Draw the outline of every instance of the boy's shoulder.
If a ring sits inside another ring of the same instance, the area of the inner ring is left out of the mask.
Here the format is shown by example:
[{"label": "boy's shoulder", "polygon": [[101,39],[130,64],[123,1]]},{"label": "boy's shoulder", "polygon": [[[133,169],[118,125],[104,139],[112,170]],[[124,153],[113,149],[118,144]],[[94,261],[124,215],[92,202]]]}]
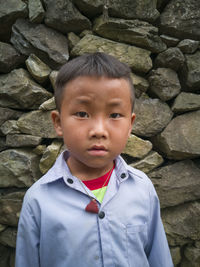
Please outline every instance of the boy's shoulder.
[{"label": "boy's shoulder", "polygon": [[55,162],[51,168],[40,178],[34,183],[31,186],[26,192],[25,197],[25,201],[29,201],[30,199],[37,198],[38,195],[42,194],[42,190],[46,187],[42,185],[44,185],[58,180],[62,178],[66,172],[67,168],[67,166],[64,161],[64,151],[58,156]]},{"label": "boy's shoulder", "polygon": [[133,185],[136,186],[138,186],[146,188],[148,191],[149,189],[149,188],[153,187],[152,181],[150,179],[144,172],[131,166],[132,165],[128,165],[125,161],[120,155],[118,158],[123,167],[121,168],[127,171],[129,177],[134,181]]},{"label": "boy's shoulder", "polygon": [[153,184],[149,177],[142,171],[133,167],[129,165],[127,165],[127,169],[130,176],[134,180],[136,185],[139,184],[137,185],[143,186],[149,188],[149,187],[153,187]]},{"label": "boy's shoulder", "polygon": [[[58,157],[56,161],[46,174],[45,174],[30,187],[26,192],[25,196],[25,200],[29,202],[32,199],[37,199],[42,196],[46,187],[45,185],[46,185],[51,183],[53,187],[54,182],[55,182],[61,179],[66,180],[71,174],[66,163],[66,159],[68,155],[68,151],[63,151]],[[153,186],[151,181],[145,173],[127,164],[121,156],[118,156],[116,160],[116,176],[119,177],[120,181],[125,180],[127,180],[121,178],[124,173],[127,173],[129,178],[133,180],[134,182],[133,184],[135,188],[136,187],[138,186],[143,188],[143,190],[148,190]]]},{"label": "boy's shoulder", "polygon": [[133,178],[141,179],[147,182],[148,180],[149,182],[149,179],[147,175],[142,171],[131,166],[132,165],[127,165],[127,167],[128,171]]}]

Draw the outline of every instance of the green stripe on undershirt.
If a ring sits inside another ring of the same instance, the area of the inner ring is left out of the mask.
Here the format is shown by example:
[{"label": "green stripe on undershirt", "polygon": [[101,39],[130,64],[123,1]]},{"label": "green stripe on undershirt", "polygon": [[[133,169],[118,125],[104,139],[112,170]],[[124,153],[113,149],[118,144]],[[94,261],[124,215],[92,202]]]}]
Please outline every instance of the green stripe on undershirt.
[{"label": "green stripe on undershirt", "polygon": [[92,190],[92,192],[96,197],[100,203],[102,203],[107,187],[107,186],[102,187],[104,188],[95,189],[97,190]]}]

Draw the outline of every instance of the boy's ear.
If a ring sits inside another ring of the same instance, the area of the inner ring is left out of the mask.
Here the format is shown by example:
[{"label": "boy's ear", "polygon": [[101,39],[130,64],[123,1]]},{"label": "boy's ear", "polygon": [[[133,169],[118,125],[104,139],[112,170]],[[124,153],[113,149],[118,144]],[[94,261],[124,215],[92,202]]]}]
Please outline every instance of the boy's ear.
[{"label": "boy's ear", "polygon": [[131,133],[132,129],[135,119],[136,116],[135,113],[132,113],[131,118],[131,124],[129,132],[129,136]]},{"label": "boy's ear", "polygon": [[60,114],[57,110],[53,110],[51,113],[51,119],[52,119],[55,130],[58,136],[62,136],[63,134],[61,125]]}]

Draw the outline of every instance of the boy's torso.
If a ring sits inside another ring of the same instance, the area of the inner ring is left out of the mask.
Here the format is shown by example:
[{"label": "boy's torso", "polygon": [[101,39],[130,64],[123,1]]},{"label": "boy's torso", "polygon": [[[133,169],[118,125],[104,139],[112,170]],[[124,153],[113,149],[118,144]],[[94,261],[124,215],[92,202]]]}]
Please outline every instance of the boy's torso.
[{"label": "boy's torso", "polygon": [[[149,266],[145,253],[147,248],[148,224],[150,208],[149,189],[150,184],[145,176],[142,176],[135,173],[134,178],[130,176],[131,172],[126,167],[122,159],[118,158],[105,195],[102,204],[99,206],[100,210],[99,214],[88,213],[84,210],[90,199],[81,186],[78,180],[69,173],[67,166],[64,171],[65,174],[63,178],[55,179],[59,175],[53,168],[49,174],[40,179],[29,191],[28,195],[29,201],[40,229],[40,253],[41,267],[46,266],[103,266],[131,266],[142,267]],[[93,198],[95,196],[86,188]],[[52,177],[54,170],[54,180]],[[134,261],[134,265],[129,264]],[[57,164],[63,164],[63,161]],[[58,168],[63,168],[59,165]]]}]

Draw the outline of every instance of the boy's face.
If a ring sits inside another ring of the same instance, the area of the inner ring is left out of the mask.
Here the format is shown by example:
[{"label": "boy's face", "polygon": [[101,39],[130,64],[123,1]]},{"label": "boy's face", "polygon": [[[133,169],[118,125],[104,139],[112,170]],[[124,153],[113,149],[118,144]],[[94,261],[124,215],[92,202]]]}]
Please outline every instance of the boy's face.
[{"label": "boy's face", "polygon": [[70,152],[70,156],[68,163],[71,170],[74,175],[76,171],[81,173],[81,169],[84,171],[91,170],[94,174],[95,170],[99,170],[106,171],[112,168],[113,160],[121,153],[125,146],[129,135],[131,131],[135,116],[131,111],[132,107],[131,102],[131,95],[129,82],[124,79],[115,79],[103,77],[96,77],[80,76],[70,82],[66,85],[61,106],[60,113],[57,111],[52,111],[52,118],[56,131],[59,136],[63,136],[64,142]]}]

